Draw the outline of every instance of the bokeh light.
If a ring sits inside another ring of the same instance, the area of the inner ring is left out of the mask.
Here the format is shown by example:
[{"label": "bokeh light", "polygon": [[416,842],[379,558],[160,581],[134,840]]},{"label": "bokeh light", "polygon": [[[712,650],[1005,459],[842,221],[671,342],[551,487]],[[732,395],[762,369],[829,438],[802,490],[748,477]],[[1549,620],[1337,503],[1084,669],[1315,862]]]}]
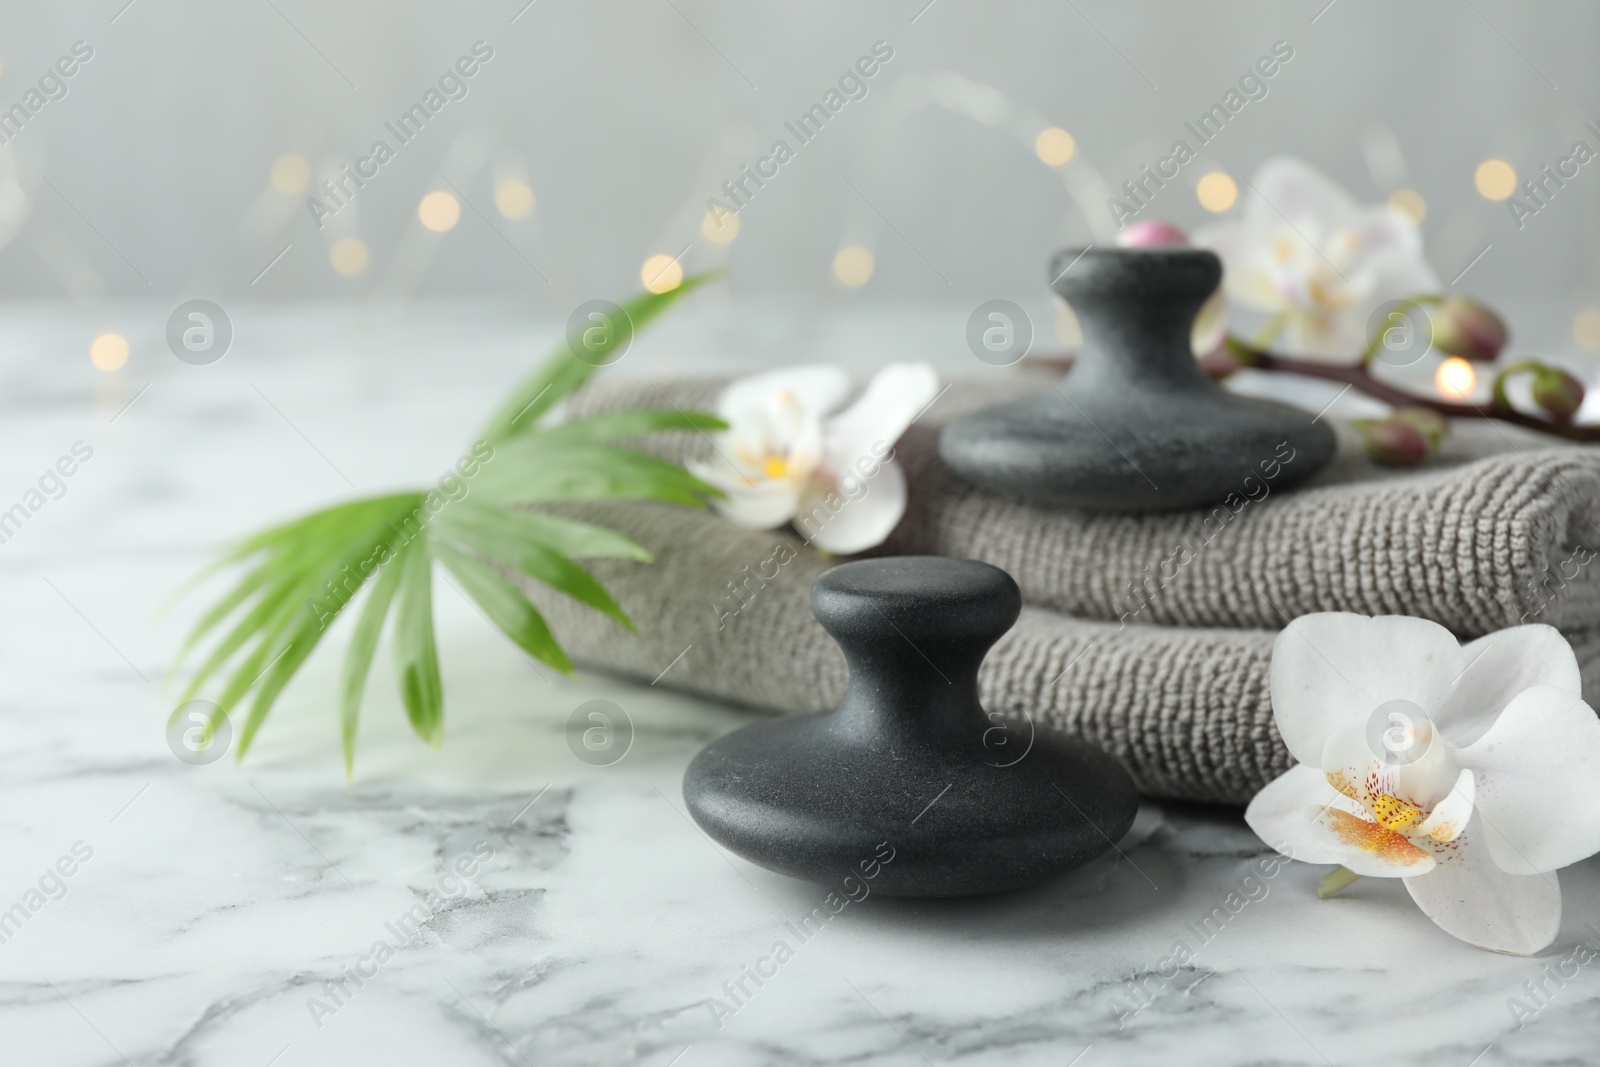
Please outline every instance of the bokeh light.
[{"label": "bokeh light", "polygon": [[1201,178],[1196,189],[1196,196],[1202,207],[1209,211],[1219,213],[1230,209],[1237,200],[1238,189],[1235,181],[1227,173],[1220,171],[1212,171]]},{"label": "bokeh light", "polygon": [[665,293],[677,288],[683,281],[683,268],[674,257],[663,254],[656,254],[646,260],[641,269],[641,280],[646,289],[653,293]]},{"label": "bokeh light", "polygon": [[832,266],[833,274],[838,281],[848,286],[857,287],[864,285],[872,277],[874,270],[874,257],[868,249],[858,245],[849,245],[840,249],[834,258]]},{"label": "bokeh light", "polygon": [[1419,226],[1426,216],[1426,202],[1420,193],[1413,189],[1403,188],[1392,194],[1388,200],[1388,205],[1391,210]]},{"label": "bokeh light", "polygon": [[113,372],[121,368],[127,363],[130,353],[130,346],[125,337],[115,332],[107,332],[95,337],[90,346],[90,359],[93,366],[102,371]]},{"label": "bokeh light", "polygon": [[1512,195],[1516,188],[1517,176],[1515,169],[1506,161],[1496,158],[1491,158],[1484,161],[1477,167],[1474,180],[1477,191],[1486,198],[1495,201],[1503,201]]},{"label": "bokeh light", "polygon": [[1572,331],[1575,341],[1585,349],[1600,350],[1600,309],[1586,308],[1577,313],[1573,321]]},{"label": "bokeh light", "polygon": [[494,197],[496,208],[505,219],[518,220],[526,217],[533,212],[535,204],[535,194],[526,182],[515,179],[509,179],[499,183],[495,188]]},{"label": "bokeh light", "polygon": [[335,270],[344,275],[351,276],[361,273],[366,269],[369,261],[369,253],[366,245],[360,239],[352,237],[339,238],[331,247],[329,255],[330,261]]},{"label": "bokeh light", "polygon": [[1435,379],[1436,388],[1445,397],[1451,399],[1460,399],[1470,395],[1476,387],[1477,375],[1471,363],[1460,357],[1450,357],[1442,362],[1436,372]]},{"label": "bokeh light", "polygon": [[721,245],[731,244],[739,234],[741,227],[739,216],[730,212],[709,212],[702,218],[701,229],[705,237],[714,244]]},{"label": "bokeh light", "polygon": [[310,182],[311,170],[309,163],[301,156],[292,153],[280,156],[274,161],[270,169],[270,183],[277,192],[286,195],[297,195],[305,191]]},{"label": "bokeh light", "polygon": [[437,190],[425,195],[419,203],[418,216],[423,226],[431,231],[438,233],[446,232],[453,228],[460,219],[461,207],[456,197],[448,192]]},{"label": "bokeh light", "polygon": [[1035,143],[1035,151],[1039,159],[1048,165],[1056,167],[1063,166],[1072,160],[1076,152],[1076,144],[1074,138],[1065,130],[1058,127],[1048,127],[1037,135]]}]

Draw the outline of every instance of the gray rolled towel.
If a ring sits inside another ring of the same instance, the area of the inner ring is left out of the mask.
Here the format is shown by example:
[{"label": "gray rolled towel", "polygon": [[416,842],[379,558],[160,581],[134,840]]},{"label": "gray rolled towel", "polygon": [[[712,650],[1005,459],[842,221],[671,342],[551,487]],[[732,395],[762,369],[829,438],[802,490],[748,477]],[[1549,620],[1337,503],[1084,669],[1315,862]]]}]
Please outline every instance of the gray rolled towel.
[{"label": "gray rolled towel", "polygon": [[[1423,469],[1397,472],[1367,462],[1354,435],[1342,430],[1340,453],[1329,467],[1296,491],[1276,491],[1261,471],[1242,471],[1238,498],[1210,509],[1135,515],[1101,515],[1034,506],[990,494],[959,481],[936,456],[939,427],[972,409],[1050,387],[1044,372],[1012,369],[952,384],[902,438],[896,449],[910,482],[910,508],[883,551],[971,557],[998,565],[1016,577],[1027,603],[1080,617],[1190,627],[1279,628],[1296,615],[1329,610],[1421,616],[1470,638],[1522,622],[1544,622],[1566,631],[1600,626],[1600,566],[1591,565],[1600,542],[1600,449],[1560,445],[1510,426],[1459,421],[1442,451]],[[575,414],[642,406],[711,409],[727,377],[660,380],[600,379],[573,399]],[[712,459],[710,440],[693,434],[658,435],[646,445],[679,459]]]},{"label": "gray rolled towel", "polygon": [[[660,505],[608,503],[564,506],[560,513],[616,529],[640,542],[656,555],[650,564],[613,560],[588,561],[592,572],[608,587],[639,628],[634,636],[589,607],[523,579],[522,583],[573,658],[584,666],[769,712],[818,712],[837,705],[848,679],[844,656],[809,611],[809,586],[831,564],[787,531],[762,532],[740,529],[709,513]],[[1186,628],[1082,620],[1031,606],[991,652],[980,670],[980,694],[988,711],[1013,713],[1078,734],[1119,757],[1148,796],[1240,804],[1293,763],[1272,722],[1267,673],[1275,634],[1269,630]],[[1600,635],[1573,640],[1591,702],[1600,690]]]}]

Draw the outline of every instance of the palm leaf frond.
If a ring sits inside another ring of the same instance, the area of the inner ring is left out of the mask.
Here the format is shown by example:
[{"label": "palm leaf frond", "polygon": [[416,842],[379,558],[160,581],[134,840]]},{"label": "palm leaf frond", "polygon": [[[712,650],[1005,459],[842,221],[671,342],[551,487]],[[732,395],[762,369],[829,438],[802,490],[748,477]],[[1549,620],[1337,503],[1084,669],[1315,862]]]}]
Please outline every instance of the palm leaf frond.
[{"label": "palm leaf frond", "polygon": [[[432,563],[439,561],[495,627],[534,658],[570,675],[573,665],[537,608],[508,576],[523,574],[608,616],[631,632],[634,624],[609,592],[576,559],[613,558],[648,563],[651,553],[630,538],[601,526],[531,510],[528,504],[633,499],[700,508],[720,492],[675,463],[610,442],[665,431],[705,433],[725,428],[715,416],[679,410],[631,411],[547,425],[546,414],[587,380],[611,349],[590,347],[584,361],[575,358],[564,341],[510,396],[485,427],[483,439],[495,445],[495,458],[470,478],[470,495],[442,503],[426,489],[341,503],[271,527],[240,541],[193,581],[234,565],[245,568],[239,580],[199,616],[173,663],[175,674],[202,643],[209,645],[189,678],[182,704],[213,683],[221,685],[215,703],[228,715],[253,693],[236,752],[241,761],[277,700],[346,607],[366,591],[341,671],[338,705],[339,738],[347,776],[352,773],[361,707],[374,657],[391,614],[391,645],[401,699],[415,733],[431,746],[442,744],[444,701],[433,615]],[[710,276],[701,274],[666,294],[642,294],[621,306],[636,331]],[[621,343],[621,331],[606,343]]]},{"label": "palm leaf frond", "polygon": [[716,271],[686,277],[681,285],[664,293],[641,294],[619,305],[628,322],[617,324],[604,339],[586,346],[586,358],[581,360],[572,354],[565,339],[545,362],[517,386],[482,431],[481,438],[495,444],[532,429],[546,411],[580,387],[603,364],[615,346],[627,340],[689,292],[718,276]]}]

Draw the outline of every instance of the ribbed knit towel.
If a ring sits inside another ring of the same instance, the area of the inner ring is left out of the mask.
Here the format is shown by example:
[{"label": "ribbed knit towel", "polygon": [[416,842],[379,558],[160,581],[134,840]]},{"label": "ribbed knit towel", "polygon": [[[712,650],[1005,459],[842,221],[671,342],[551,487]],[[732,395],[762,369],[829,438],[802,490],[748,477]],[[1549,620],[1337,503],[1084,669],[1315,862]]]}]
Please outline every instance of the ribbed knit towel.
[{"label": "ribbed knit towel", "polygon": [[[883,552],[971,557],[1003,567],[1017,579],[1026,603],[1086,618],[1197,627],[1279,628],[1296,615],[1330,610],[1425,616],[1468,638],[1524,622],[1545,622],[1565,631],[1600,626],[1600,565],[1590,565],[1600,548],[1600,449],[1568,446],[1496,423],[1459,421],[1441,453],[1420,470],[1394,471],[1366,461],[1354,436],[1342,431],[1340,453],[1328,469],[1295,491],[1279,491],[1259,472],[1242,472],[1238,497],[1209,509],[1138,515],[1104,515],[1035,506],[999,497],[963,483],[944,467],[936,452],[939,427],[968,410],[1049,387],[1043,372],[1012,369],[952,384],[900,440],[896,454],[908,471],[911,508]],[[574,410],[586,413],[641,406],[711,409],[726,379],[600,380],[574,399]],[[690,434],[658,435],[648,445],[680,459],[713,457],[709,440]]]},{"label": "ribbed knit towel", "polygon": [[[809,611],[809,588],[830,564],[788,531],[759,532],[740,529],[713,515],[664,505],[611,503],[564,507],[562,513],[620,530],[654,552],[654,562],[590,561],[592,571],[609,588],[639,628],[632,636],[601,614],[527,580],[522,583],[575,661],[589,667],[742,705],[781,712],[819,712],[836,706],[844,691],[848,671],[842,653]],[[1274,631],[1185,628],[1081,620],[1028,606],[1015,627],[991,650],[980,671],[980,693],[986,710],[1012,713],[1077,734],[1118,756],[1147,795],[1242,805],[1293,762],[1273,725],[1267,681]],[[1590,701],[1600,692],[1600,636],[1574,641]]]},{"label": "ribbed knit towel", "polygon": [[[909,473],[912,507],[884,552],[943,554],[988,560],[1015,575],[1030,606],[984,662],[979,681],[986,707],[1078,733],[1120,757],[1146,795],[1241,804],[1292,763],[1272,724],[1267,671],[1275,631],[1295,615],[1324,610],[1421,615],[1470,637],[1524,621],[1543,621],[1569,632],[1600,617],[1600,567],[1589,566],[1600,520],[1600,452],[1562,447],[1486,424],[1459,426],[1440,458],[1421,472],[1387,472],[1366,462],[1350,439],[1330,469],[1294,493],[1241,482],[1242,503],[1205,511],[1135,516],[1091,515],[1006,501],[958,482],[937,461],[936,428],[966,410],[1049,386],[1026,371],[952,386],[908,432],[896,451]],[[657,684],[774,712],[818,712],[835,706],[846,685],[846,661],[809,611],[809,585],[828,565],[789,531],[744,531],[713,515],[649,504],[594,504],[564,510],[623,531],[656,553],[652,564],[597,560],[592,567],[640,628],[633,637],[599,614],[542,587],[525,584],[577,662]],[[630,380],[596,382],[572,401],[575,415],[640,406],[710,409],[725,379]],[[1600,631],[1571,635],[1591,702],[1600,696]],[[710,442],[690,434],[658,435],[643,444],[678,459],[710,457]]]}]

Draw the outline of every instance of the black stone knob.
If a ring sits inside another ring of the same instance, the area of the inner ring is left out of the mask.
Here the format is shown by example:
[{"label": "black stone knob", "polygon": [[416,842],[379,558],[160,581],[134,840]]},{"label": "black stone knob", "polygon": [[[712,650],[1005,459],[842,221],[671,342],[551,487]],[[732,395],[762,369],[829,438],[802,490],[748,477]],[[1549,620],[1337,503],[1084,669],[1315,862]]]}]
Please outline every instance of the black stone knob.
[{"label": "black stone knob", "polygon": [[1135,789],[1124,768],[1103,751],[1030,721],[986,714],[978,700],[977,671],[987,651],[1017,620],[1022,603],[1017,585],[1006,572],[985,563],[938,557],[895,557],[847,563],[827,571],[812,585],[812,611],[843,649],[849,666],[849,688],[837,711],[758,723],[721,738],[696,755],[685,774],[684,795],[692,816],[712,838],[749,861],[781,873],[824,884],[900,896],[959,896],[1010,889],[1080,865],[1108,849],[1131,825],[1138,804]]},{"label": "black stone knob", "polygon": [[940,438],[943,461],[965,480],[999,493],[1086,510],[1111,511],[1170,510],[1261,497],[1263,487],[1286,488],[1314,474],[1334,456],[1335,434],[1307,411],[1227,392],[1209,379],[1191,354],[1190,333],[1196,314],[1221,280],[1221,263],[1211,251],[1193,248],[1095,249],[1061,252],[1051,266],[1054,290],[1071,304],[1083,330],[1083,345],[1068,376],[1024,401],[987,409],[950,425]]}]

